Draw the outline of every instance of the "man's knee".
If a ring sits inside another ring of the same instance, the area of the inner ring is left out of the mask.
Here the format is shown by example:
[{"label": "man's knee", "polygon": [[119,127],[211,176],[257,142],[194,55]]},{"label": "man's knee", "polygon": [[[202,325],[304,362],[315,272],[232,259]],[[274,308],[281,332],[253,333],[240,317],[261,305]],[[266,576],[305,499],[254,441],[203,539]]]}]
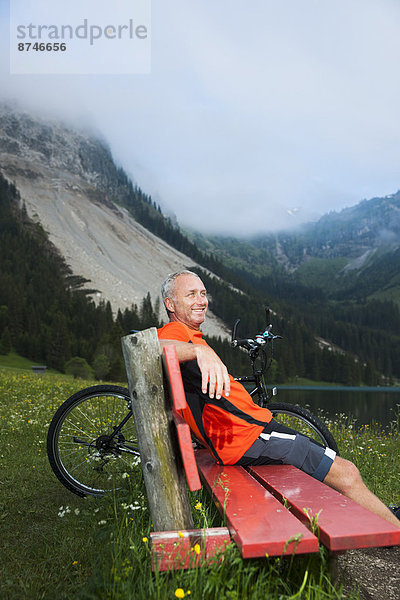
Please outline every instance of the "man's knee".
[{"label": "man's knee", "polygon": [[359,470],[352,462],[337,456],[334,460],[330,469],[323,482],[333,487],[346,495],[355,485],[361,481],[361,476]]}]

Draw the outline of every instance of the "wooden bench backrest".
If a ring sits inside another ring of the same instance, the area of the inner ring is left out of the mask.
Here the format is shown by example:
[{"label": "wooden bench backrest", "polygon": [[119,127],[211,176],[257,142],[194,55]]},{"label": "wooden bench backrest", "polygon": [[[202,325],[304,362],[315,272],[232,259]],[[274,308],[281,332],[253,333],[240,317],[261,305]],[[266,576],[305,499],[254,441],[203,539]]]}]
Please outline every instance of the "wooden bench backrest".
[{"label": "wooden bench backrest", "polygon": [[172,401],[172,409],[174,421],[176,426],[179,445],[184,468],[190,492],[202,488],[192,443],[190,428],[179,412],[187,407],[186,398],[183,385],[179,363],[175,346],[170,344],[164,348],[163,355],[163,360],[164,372],[168,382],[170,394]]}]

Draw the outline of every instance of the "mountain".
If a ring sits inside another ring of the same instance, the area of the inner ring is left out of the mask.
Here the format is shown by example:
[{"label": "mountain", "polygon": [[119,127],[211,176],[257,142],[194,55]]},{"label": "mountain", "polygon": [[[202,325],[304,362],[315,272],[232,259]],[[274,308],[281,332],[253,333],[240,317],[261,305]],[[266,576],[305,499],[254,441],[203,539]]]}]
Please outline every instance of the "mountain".
[{"label": "mountain", "polygon": [[294,231],[269,234],[246,240],[229,237],[209,237],[192,232],[191,237],[203,250],[216,253],[227,266],[266,280],[281,278],[309,287],[321,289],[329,297],[343,298],[392,300],[400,304],[400,191],[389,196],[364,200],[355,206],[323,216],[319,221],[305,225]]},{"label": "mountain", "polygon": [[[394,375],[398,378],[400,374],[400,245],[400,192],[389,196],[364,200],[353,207],[326,215],[316,223],[311,223],[296,231],[270,234],[247,240],[228,238],[205,237],[195,233],[190,234],[198,245],[210,252],[217,252],[220,259],[247,279],[258,292],[271,298],[271,304],[278,313],[284,312],[286,318],[297,324],[303,335],[308,331],[321,338],[321,347],[327,343],[331,354],[345,351],[351,353],[356,361],[366,365],[366,381],[369,369],[376,368],[381,372]],[[305,372],[312,373],[312,364],[308,362]],[[294,359],[298,364],[299,354]]]},{"label": "mountain", "polygon": [[[66,346],[59,341],[57,363],[60,367],[74,356],[84,358],[90,366],[98,368],[104,358],[105,332],[113,330],[113,344],[134,319],[140,318],[141,325],[155,322],[153,308],[159,306],[159,286],[166,274],[182,267],[200,269],[212,299],[212,312],[204,333],[225,337],[214,346],[235,374],[242,371],[243,353],[231,351],[226,339],[230,326],[237,317],[241,318],[240,336],[251,336],[265,326],[264,303],[270,304],[274,330],[285,338],[276,349],[272,373],[274,381],[281,382],[300,377],[351,384],[363,382],[384,384],[400,376],[400,342],[398,213],[399,196],[367,201],[339,213],[330,213],[317,222],[296,231],[261,236],[251,240],[203,236],[195,232],[185,232],[162,213],[160,207],[115,164],[107,144],[89,132],[78,131],[57,122],[45,121],[3,105],[0,109],[0,172],[8,181],[3,184],[4,208],[3,232],[11,224],[10,248],[3,242],[0,275],[8,292],[0,290],[0,341],[4,347],[14,346],[21,353],[30,345],[29,356],[50,358],[49,341],[57,331],[57,324],[64,317],[63,334],[69,345],[68,353],[61,355]],[[43,298],[40,276],[30,244],[32,230],[36,239],[42,237],[54,245],[64,262],[52,281],[46,248],[40,263],[46,271],[46,281],[58,290],[58,299],[53,305]],[[80,317],[87,312],[92,323],[97,323],[93,306],[81,299],[82,294],[94,298],[103,324],[101,328],[93,326],[83,335],[72,306],[79,306]],[[123,310],[133,304],[140,308],[127,314]],[[81,292],[78,300],[70,296],[74,288]],[[21,259],[27,252],[27,268],[22,268]],[[27,323],[33,335],[23,335]],[[30,312],[41,316],[29,322]],[[21,267],[13,274],[13,262]],[[84,343],[90,336],[94,343]],[[21,246],[17,242],[21,230]]]},{"label": "mountain", "polygon": [[[18,190],[29,216],[40,223],[75,275],[87,280],[87,287],[97,289],[93,296],[96,301],[109,300],[114,311],[138,304],[150,292],[154,305],[160,294],[160,284],[169,272],[200,265],[193,257],[181,252],[149,230],[149,223],[173,238],[175,229],[161,215],[159,209],[138,187],[133,185],[122,170],[115,165],[110,151],[104,141],[87,132],[77,131],[57,122],[45,122],[32,115],[1,105],[0,110],[0,171]],[[204,331],[211,335],[227,335],[227,327],[211,313]],[[183,237],[177,230],[178,241]],[[143,226],[140,221],[145,222],[148,226]]]},{"label": "mountain", "polygon": [[[318,285],[318,273],[329,261],[331,266],[329,278],[319,279],[319,286],[323,285],[330,294],[341,298],[388,299],[400,303],[400,192],[389,196],[362,201],[357,205],[337,213],[332,213],[324,217],[299,238],[299,243],[304,244],[302,259],[298,262],[297,275],[300,281]],[[310,269],[314,270],[314,279],[310,280]]]}]

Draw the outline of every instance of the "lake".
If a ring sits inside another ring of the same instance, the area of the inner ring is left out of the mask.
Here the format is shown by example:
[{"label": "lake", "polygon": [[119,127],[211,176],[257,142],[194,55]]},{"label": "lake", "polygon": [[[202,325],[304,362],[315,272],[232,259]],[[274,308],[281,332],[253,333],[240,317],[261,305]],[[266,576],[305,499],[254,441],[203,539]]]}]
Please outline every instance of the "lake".
[{"label": "lake", "polygon": [[340,413],[351,414],[356,420],[356,425],[370,424],[375,421],[384,426],[394,419],[400,408],[400,387],[394,388],[370,388],[364,387],[358,388],[337,386],[333,387],[291,386],[278,386],[278,392],[273,401],[287,402],[307,407],[312,412],[317,412],[319,407],[331,418]]}]

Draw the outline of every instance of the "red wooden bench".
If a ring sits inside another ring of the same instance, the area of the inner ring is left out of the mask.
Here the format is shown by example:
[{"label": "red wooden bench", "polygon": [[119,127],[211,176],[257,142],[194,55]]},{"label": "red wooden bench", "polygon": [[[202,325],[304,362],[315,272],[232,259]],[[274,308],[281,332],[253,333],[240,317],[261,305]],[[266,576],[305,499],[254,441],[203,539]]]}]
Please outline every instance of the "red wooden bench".
[{"label": "red wooden bench", "polygon": [[400,530],[327,486],[295,468],[287,465],[251,467],[247,470],[238,466],[219,466],[206,450],[193,450],[189,427],[178,412],[187,406],[179,365],[174,345],[164,348],[163,359],[164,371],[168,382],[181,453],[189,488],[195,490],[201,487],[199,473],[226,521],[227,527],[179,532],[157,532],[150,534],[151,539],[153,562],[161,570],[194,566],[209,558],[222,549],[232,540],[238,545],[244,558],[248,558],[318,552],[318,538],[330,551],[342,551],[346,549],[396,545],[400,544]]}]

